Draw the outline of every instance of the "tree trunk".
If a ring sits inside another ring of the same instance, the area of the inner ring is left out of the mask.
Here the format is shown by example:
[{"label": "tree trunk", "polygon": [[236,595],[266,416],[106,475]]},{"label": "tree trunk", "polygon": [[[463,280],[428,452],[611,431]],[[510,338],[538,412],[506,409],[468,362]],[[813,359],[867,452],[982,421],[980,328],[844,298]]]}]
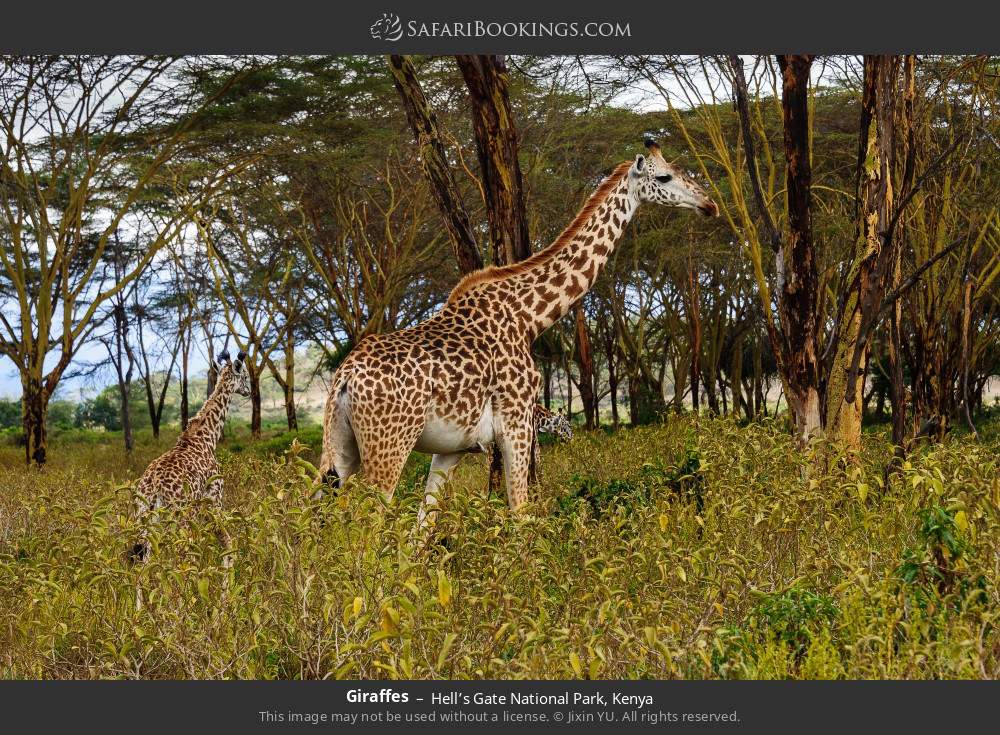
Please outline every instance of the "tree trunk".
[{"label": "tree trunk", "polygon": [[[641,372],[636,375],[634,382],[635,390],[634,396],[633,425],[647,425],[658,421],[667,411],[667,406],[663,397],[662,384],[657,385]],[[634,381],[630,380],[630,386]]]},{"label": "tree trunk", "polygon": [[565,409],[567,418],[572,422],[573,414],[573,379],[569,367],[568,361],[564,354],[563,364],[563,368],[565,375],[565,383],[566,387],[565,400]]},{"label": "tree trunk", "polygon": [[763,368],[762,344],[759,335],[755,334],[753,338],[753,350],[752,354],[753,366],[753,377],[752,381],[753,397],[753,413],[755,417],[766,415],[765,393],[763,386],[764,379]]},{"label": "tree trunk", "polygon": [[189,359],[188,344],[186,340],[182,350],[180,391],[181,389],[180,408],[180,425],[182,431],[186,430],[190,416],[189,393],[188,359]]},{"label": "tree trunk", "polygon": [[739,419],[742,415],[749,419],[749,415],[745,408],[745,402],[742,395],[742,379],[743,345],[744,339],[741,334],[734,342],[732,347],[730,377],[730,382],[732,397],[732,408],[733,418]]},{"label": "tree trunk", "polygon": [[155,441],[160,435],[160,416],[156,409],[151,387],[149,382],[145,380],[145,387],[147,402],[147,408],[150,418],[152,435]]},{"label": "tree trunk", "polygon": [[284,365],[285,375],[282,387],[284,394],[284,400],[287,424],[289,431],[298,431],[297,412],[294,393],[295,391],[295,377],[294,372],[295,362],[294,341],[290,338],[286,340]]},{"label": "tree trunk", "polygon": [[701,354],[702,328],[700,314],[700,302],[696,269],[691,259],[688,270],[688,304],[691,350],[690,383],[691,389],[692,411],[697,416],[700,410],[700,399],[701,363],[700,358]]},{"label": "tree trunk", "polygon": [[165,373],[164,384],[161,389],[158,402],[154,397],[152,382],[153,378],[144,339],[144,324],[141,310],[137,315],[137,331],[141,362],[132,354],[131,347],[129,353],[133,363],[139,363],[141,367],[141,377],[143,382],[151,425],[153,438],[159,439],[162,413],[169,384],[178,353],[180,342],[174,347],[169,365]]},{"label": "tree trunk", "polygon": [[47,451],[47,428],[46,424],[48,404],[48,396],[40,378],[22,376],[22,425],[24,436],[26,465],[40,467],[45,464]]},{"label": "tree trunk", "polygon": [[587,430],[593,430],[595,426],[595,419],[597,411],[594,387],[594,372],[591,345],[582,303],[578,303],[575,310],[576,360],[579,372],[579,389],[585,417],[585,425]]},{"label": "tree trunk", "polygon": [[[902,300],[896,299],[890,312],[887,343],[889,363],[890,398],[892,406],[892,439],[894,447],[894,457],[887,468],[885,479],[887,487],[890,473],[904,458],[907,435],[907,391],[903,367]],[[903,101],[904,111],[903,120],[905,127],[896,138],[897,144],[903,146],[902,154],[896,157],[904,161],[902,188],[908,187],[912,179],[915,154],[915,132],[913,126],[913,108],[915,101],[915,57],[909,54],[904,60],[904,90]],[[890,285],[895,290],[902,282],[902,247],[895,247],[892,259]],[[906,224],[901,224],[899,238],[903,241]]]},{"label": "tree trunk", "polygon": [[603,332],[607,366],[611,409],[612,424],[615,430],[619,429],[620,420],[619,415],[618,402],[619,380],[616,362],[617,350],[613,329],[609,326],[605,326]]},{"label": "tree trunk", "polygon": [[874,414],[874,418],[877,423],[884,423],[886,416],[885,410],[886,400],[886,391],[884,385],[879,385],[876,391],[876,404]]},{"label": "tree trunk", "polygon": [[260,377],[260,370],[248,369],[248,375],[250,384],[251,414],[251,438],[255,440],[260,439],[262,434],[262,421],[261,400]]},{"label": "tree trunk", "polygon": [[206,374],[206,399],[211,396],[211,395],[214,390],[217,378],[218,368],[211,350],[209,348],[208,361],[208,366]]},{"label": "tree trunk", "polygon": [[963,288],[962,329],[961,328],[962,358],[960,385],[960,403],[962,415],[974,438],[978,438],[978,433],[974,424],[970,407],[969,372],[969,345],[971,326],[971,297],[974,284],[972,279],[966,276]]},{"label": "tree trunk", "polygon": [[123,382],[119,382],[119,390],[121,405],[120,407],[123,436],[126,453],[131,454],[134,447],[134,441],[132,425],[130,405],[131,368],[129,374]]},{"label": "tree trunk", "polygon": [[456,60],[465,80],[470,96],[473,127],[476,142],[491,238],[491,249],[494,265],[511,264],[529,257],[532,253],[525,210],[522,176],[518,158],[518,141],[509,92],[508,72],[502,55],[457,55]]},{"label": "tree trunk", "polygon": [[[115,330],[114,349],[108,344],[108,351],[116,370],[120,404],[120,416],[126,453],[130,455],[134,447],[130,401],[131,386],[134,369],[134,361],[131,350],[128,344],[128,323],[126,309],[123,301],[119,301],[114,307],[112,314],[112,322]],[[122,368],[127,362],[127,370]]]},{"label": "tree trunk", "polygon": [[428,103],[417,78],[409,56],[390,55],[389,66],[410,125],[415,135],[420,154],[421,167],[431,186],[431,190],[445,223],[460,272],[465,274],[483,267],[483,260],[477,244],[473,228],[448,162],[435,115]]},{"label": "tree trunk", "polygon": [[777,255],[778,279],[778,311],[782,329],[780,337],[774,334],[772,321],[768,319],[769,335],[784,378],[787,400],[794,418],[797,434],[802,443],[821,430],[818,349],[818,272],[811,226],[811,177],[808,90],[812,57],[805,55],[778,56],[783,81],[782,101],[788,220],[788,234]]},{"label": "tree trunk", "polygon": [[833,357],[827,384],[826,423],[828,435],[846,449],[855,450],[860,447],[863,380],[869,337],[875,322],[896,260],[895,241],[892,236],[895,197],[893,175],[896,117],[896,84],[899,68],[899,56],[865,56],[858,163],[858,234],[852,263],[838,315]]},{"label": "tree trunk", "polygon": [[297,415],[297,411],[294,399],[294,387],[286,385],[284,388],[284,403],[286,415],[286,419],[288,430],[293,432],[298,430]]},{"label": "tree trunk", "polygon": [[717,389],[717,382],[714,369],[703,376],[703,384],[710,414],[716,416],[720,415],[720,407]]}]

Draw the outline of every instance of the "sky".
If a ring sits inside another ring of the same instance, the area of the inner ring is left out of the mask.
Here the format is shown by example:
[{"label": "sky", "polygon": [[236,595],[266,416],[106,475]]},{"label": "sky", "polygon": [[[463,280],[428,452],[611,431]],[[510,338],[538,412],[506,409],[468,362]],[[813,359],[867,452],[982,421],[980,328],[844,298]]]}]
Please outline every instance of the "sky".
[{"label": "sky", "polygon": [[[58,393],[60,397],[75,400],[92,394],[113,381],[112,367],[109,363],[106,369],[83,375],[68,375],[61,381]],[[649,82],[641,81],[630,89],[622,91],[614,103],[646,111],[666,109],[666,105],[660,93]],[[21,393],[20,377],[14,364],[7,356],[0,356],[0,397],[17,398]],[[107,362],[107,353],[100,343],[90,342],[79,350],[70,368],[70,372],[91,364]],[[204,372],[207,367],[207,350],[204,344],[196,342],[191,357],[191,375]],[[685,102],[678,81],[668,77],[664,88],[673,98],[673,103],[679,107],[684,106]],[[814,69],[814,83],[821,81],[824,73],[829,73],[825,67],[817,65]],[[747,74],[751,73],[751,58],[746,56]],[[57,355],[53,353],[49,355],[49,362],[55,362]]]}]

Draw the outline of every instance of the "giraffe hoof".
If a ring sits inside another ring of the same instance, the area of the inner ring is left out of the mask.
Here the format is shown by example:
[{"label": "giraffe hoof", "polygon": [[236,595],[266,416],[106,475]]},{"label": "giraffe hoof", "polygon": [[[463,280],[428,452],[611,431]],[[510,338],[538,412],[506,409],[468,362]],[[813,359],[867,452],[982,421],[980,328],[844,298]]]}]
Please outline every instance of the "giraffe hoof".
[{"label": "giraffe hoof", "polygon": [[334,497],[336,497],[341,486],[340,478],[336,470],[332,468],[326,472],[323,477],[323,482],[329,489],[329,494]]},{"label": "giraffe hoof", "polygon": [[147,555],[146,545],[140,542],[133,545],[131,549],[127,553],[128,560],[133,563],[139,563],[144,561]]}]

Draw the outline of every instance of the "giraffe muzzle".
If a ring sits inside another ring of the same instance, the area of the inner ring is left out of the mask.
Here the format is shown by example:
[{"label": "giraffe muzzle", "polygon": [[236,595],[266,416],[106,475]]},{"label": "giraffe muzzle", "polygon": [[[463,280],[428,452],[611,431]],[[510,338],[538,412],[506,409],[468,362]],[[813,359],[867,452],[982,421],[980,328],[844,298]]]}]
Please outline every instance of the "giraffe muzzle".
[{"label": "giraffe muzzle", "polygon": [[706,199],[704,203],[698,205],[697,210],[707,217],[719,217],[719,209],[717,204],[710,199]]}]

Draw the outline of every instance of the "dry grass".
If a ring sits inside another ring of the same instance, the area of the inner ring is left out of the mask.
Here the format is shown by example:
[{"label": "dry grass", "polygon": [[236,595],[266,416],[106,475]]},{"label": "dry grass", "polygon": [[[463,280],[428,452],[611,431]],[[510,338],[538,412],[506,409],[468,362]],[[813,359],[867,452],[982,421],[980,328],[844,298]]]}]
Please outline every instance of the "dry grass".
[{"label": "dry grass", "polygon": [[[140,569],[123,554],[136,535],[128,484],[164,446],[144,441],[130,462],[113,442],[97,439],[56,444],[45,472],[25,472],[16,447],[0,447],[0,672],[4,677],[295,678],[301,677],[672,678],[995,678],[1000,672],[997,595],[1000,566],[998,441],[977,444],[958,438],[914,456],[897,482],[883,490],[879,478],[887,448],[880,436],[866,435],[865,452],[847,469],[805,477],[807,462],[776,423],[738,427],[729,421],[677,418],[660,427],[588,435],[545,449],[543,482],[530,515],[513,519],[501,498],[484,496],[485,464],[467,459],[450,489],[429,548],[415,548],[412,530],[426,461],[415,457],[391,507],[359,483],[337,498],[311,502],[306,469],[285,457],[263,455],[239,438],[222,451],[227,508],[188,525],[164,519],[154,533],[154,558]],[[235,565],[225,571],[213,525],[224,523],[236,542]],[[135,610],[135,584],[145,589],[146,606]]]}]

